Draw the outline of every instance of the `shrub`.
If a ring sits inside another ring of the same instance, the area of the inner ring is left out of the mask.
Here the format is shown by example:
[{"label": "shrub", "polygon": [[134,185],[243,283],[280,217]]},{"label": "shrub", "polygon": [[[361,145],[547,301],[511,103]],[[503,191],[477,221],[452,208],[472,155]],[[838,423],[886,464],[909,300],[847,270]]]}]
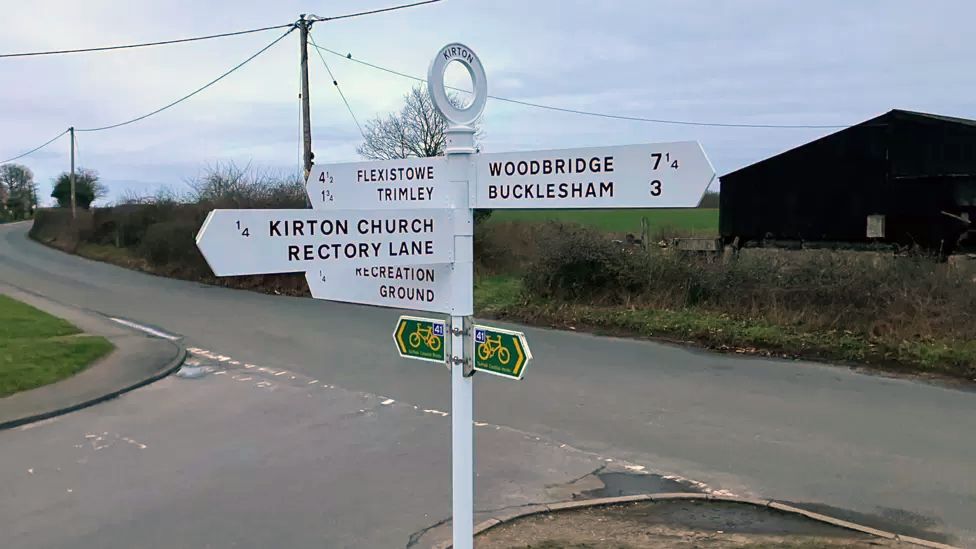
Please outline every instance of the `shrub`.
[{"label": "shrub", "polygon": [[198,227],[184,220],[175,220],[152,224],[147,229],[139,247],[139,254],[153,266],[158,267],[173,264],[191,265],[200,261],[199,254],[195,242],[195,237]]},{"label": "shrub", "polygon": [[527,270],[524,280],[527,297],[556,299],[594,304],[625,303],[631,306],[675,310],[697,308],[734,317],[759,319],[784,326],[801,326],[805,329],[847,331],[890,342],[938,339],[976,341],[976,281],[962,269],[954,269],[929,256],[900,256],[864,252],[817,250],[792,251],[776,250],[744,250],[738,259],[730,261],[652,249],[625,248],[588,230],[565,229],[551,233],[539,245],[539,259]]},{"label": "shrub", "polygon": [[570,300],[596,300],[607,299],[618,300],[626,296],[640,293],[649,282],[645,272],[646,258],[637,248],[629,248],[613,243],[598,231],[577,225],[549,224],[541,237],[537,260],[530,266],[525,275],[524,282],[527,291],[536,296]]},{"label": "shrub", "polygon": [[29,232],[30,237],[67,251],[74,252],[79,244],[92,236],[92,217],[90,212],[85,210],[78,210],[76,219],[72,217],[70,210],[54,208],[44,208],[36,210],[34,221]]},{"label": "shrub", "polygon": [[488,274],[513,273],[521,273],[537,258],[540,242],[547,239],[546,234],[554,229],[555,224],[514,221],[494,221],[490,223],[475,223],[474,236],[474,248],[475,258],[479,271]]}]

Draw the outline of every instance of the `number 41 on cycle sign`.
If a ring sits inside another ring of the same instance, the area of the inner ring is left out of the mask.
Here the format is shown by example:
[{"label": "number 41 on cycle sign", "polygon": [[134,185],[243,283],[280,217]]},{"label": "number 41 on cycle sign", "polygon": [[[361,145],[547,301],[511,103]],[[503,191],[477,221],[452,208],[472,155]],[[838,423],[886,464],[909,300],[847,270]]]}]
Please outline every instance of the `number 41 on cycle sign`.
[{"label": "number 41 on cycle sign", "polygon": [[521,332],[486,326],[474,325],[474,370],[481,371],[516,380],[521,379],[525,372],[527,363],[533,358],[523,333]]}]

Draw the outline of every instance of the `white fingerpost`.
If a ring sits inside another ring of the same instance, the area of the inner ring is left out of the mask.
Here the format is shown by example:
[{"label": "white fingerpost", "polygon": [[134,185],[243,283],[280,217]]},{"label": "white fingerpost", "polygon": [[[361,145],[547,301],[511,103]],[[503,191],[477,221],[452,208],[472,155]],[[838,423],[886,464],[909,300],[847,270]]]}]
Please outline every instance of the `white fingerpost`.
[{"label": "white fingerpost", "polygon": [[[486,76],[481,62],[471,49],[459,43],[452,43],[442,48],[431,63],[428,73],[428,88],[435,107],[449,125],[446,131],[446,150],[448,174],[451,186],[455,186],[458,199],[454,211],[455,237],[452,282],[452,300],[454,307],[451,318],[452,438],[452,472],[453,504],[452,515],[453,547],[457,549],[473,549],[474,471],[473,394],[471,345],[470,344],[473,308],[473,220],[470,189],[475,177],[473,156],[475,152],[473,124],[483,111],[487,97]],[[450,102],[444,86],[444,73],[451,61],[458,61],[466,68],[472,80],[474,93],[473,98],[467,108],[460,108]]]},{"label": "white fingerpost", "polygon": [[[485,70],[476,54],[464,44],[452,43],[441,48],[428,69],[428,89],[435,109],[447,121],[445,156],[324,165],[306,174],[306,187],[313,210],[212,210],[198,233],[197,246],[216,276],[227,276],[305,271],[312,295],[316,298],[451,314],[449,339],[444,320],[402,315],[392,336],[400,357],[446,364],[451,369],[452,429],[453,548],[473,549],[474,481],[473,374],[476,370],[515,380],[521,380],[533,356],[522,332],[473,324],[473,210],[480,208],[652,208],[695,207],[715,174],[698,142],[664,143],[476,155],[474,124],[482,114],[488,96]],[[467,70],[474,86],[468,106],[452,101],[444,86],[445,69],[456,60]]]}]

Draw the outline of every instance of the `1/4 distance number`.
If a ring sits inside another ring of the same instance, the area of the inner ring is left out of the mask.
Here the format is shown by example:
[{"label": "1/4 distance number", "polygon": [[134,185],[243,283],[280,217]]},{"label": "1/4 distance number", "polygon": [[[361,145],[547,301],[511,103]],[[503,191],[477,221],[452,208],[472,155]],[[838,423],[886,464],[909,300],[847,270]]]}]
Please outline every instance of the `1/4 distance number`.
[{"label": "1/4 distance number", "polygon": [[670,153],[653,153],[650,155],[653,163],[652,170],[658,170],[660,166],[663,158],[665,166],[669,166],[673,169],[679,169],[679,164],[677,159],[672,161],[670,157]]}]

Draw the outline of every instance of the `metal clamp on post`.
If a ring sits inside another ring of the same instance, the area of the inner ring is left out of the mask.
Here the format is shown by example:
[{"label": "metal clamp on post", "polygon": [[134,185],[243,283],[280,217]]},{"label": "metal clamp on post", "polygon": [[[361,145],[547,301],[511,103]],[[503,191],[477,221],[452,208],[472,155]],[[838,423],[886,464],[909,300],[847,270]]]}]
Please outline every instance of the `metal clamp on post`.
[{"label": "metal clamp on post", "polygon": [[471,359],[454,356],[449,357],[449,368],[459,364],[462,368],[462,373],[463,377],[471,377],[474,375],[475,371],[473,367]]},{"label": "metal clamp on post", "polygon": [[475,372],[474,367],[474,339],[472,334],[473,318],[465,315],[463,323],[463,335],[464,339],[463,344],[466,358],[463,362],[463,370],[462,374],[464,378],[469,378],[473,376]]}]

